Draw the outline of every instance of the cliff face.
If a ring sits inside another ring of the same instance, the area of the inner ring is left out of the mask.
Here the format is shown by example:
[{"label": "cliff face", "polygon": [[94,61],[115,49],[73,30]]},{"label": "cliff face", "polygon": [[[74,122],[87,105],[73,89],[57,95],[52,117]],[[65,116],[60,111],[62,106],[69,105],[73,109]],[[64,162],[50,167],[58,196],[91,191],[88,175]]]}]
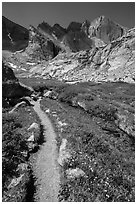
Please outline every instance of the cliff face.
[{"label": "cliff face", "polygon": [[75,52],[82,50],[89,49],[94,45],[93,41],[91,40],[81,28],[82,24],[81,23],[73,22],[70,23],[67,29],[62,28],[59,24],[56,24],[52,27],[47,24],[48,23],[43,22],[43,23],[38,25],[37,29],[43,33],[44,35],[48,35],[49,38],[53,38],[51,39],[55,42],[53,43],[58,43],[59,46],[64,48],[63,50]]},{"label": "cliff face", "polygon": [[[38,29],[40,29],[59,40],[62,40],[62,43],[69,47],[71,51],[76,52],[82,50],[90,49],[93,47],[99,47],[105,44],[109,44],[111,41],[115,40],[125,34],[128,30],[128,29],[123,27],[109,19],[104,16],[101,16],[91,22],[87,21],[87,20],[82,23],[76,22],[71,22],[67,28],[68,29],[65,29],[60,26],[56,24],[52,27],[48,25],[48,24],[44,22],[41,24],[39,24]],[[102,43],[97,43],[99,41]]]},{"label": "cliff face", "polygon": [[88,29],[88,33],[90,37],[90,38],[95,37],[99,38],[100,39],[105,43],[107,44],[114,40],[115,40],[120,37],[126,33],[128,29],[123,27],[109,19],[104,16],[101,16],[99,17],[92,22],[91,22],[89,27]]},{"label": "cliff face", "polygon": [[25,28],[9,20],[3,16],[2,19],[2,48],[3,50],[7,50],[14,51],[24,49],[26,46],[27,48],[29,37],[29,31]]},{"label": "cliff face", "polygon": [[30,60],[39,60],[37,61],[45,60],[49,60],[55,57],[61,49],[61,48],[54,43],[49,37],[45,36],[32,26],[30,26],[29,33],[29,42],[28,46],[25,51],[29,56],[29,57],[33,59]]}]

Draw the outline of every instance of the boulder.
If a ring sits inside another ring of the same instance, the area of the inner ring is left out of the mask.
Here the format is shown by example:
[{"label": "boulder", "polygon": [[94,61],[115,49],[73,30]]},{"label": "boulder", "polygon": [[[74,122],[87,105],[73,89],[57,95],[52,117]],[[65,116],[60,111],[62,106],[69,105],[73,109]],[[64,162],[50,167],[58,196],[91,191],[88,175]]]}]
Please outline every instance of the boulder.
[{"label": "boulder", "polygon": [[27,140],[27,141],[29,152],[31,152],[39,145],[35,142],[36,140],[34,133],[35,132],[32,132],[28,139]]},{"label": "boulder", "polygon": [[59,151],[59,156],[57,160],[60,165],[63,166],[67,161],[68,163],[68,161],[71,157],[71,155],[69,151],[66,146],[67,146],[67,140],[63,138],[62,141]]},{"label": "boulder", "polygon": [[38,124],[34,122],[35,123],[32,123],[28,129],[29,131],[34,129],[35,130],[39,130],[39,124]]},{"label": "boulder", "polygon": [[127,133],[129,136],[135,137],[135,121],[134,114],[133,114],[126,110],[125,111],[121,110],[119,110],[116,114],[117,118],[116,123],[120,129]]},{"label": "boulder", "polygon": [[86,111],[86,105],[84,101],[78,101],[77,103],[79,107],[80,107]]}]

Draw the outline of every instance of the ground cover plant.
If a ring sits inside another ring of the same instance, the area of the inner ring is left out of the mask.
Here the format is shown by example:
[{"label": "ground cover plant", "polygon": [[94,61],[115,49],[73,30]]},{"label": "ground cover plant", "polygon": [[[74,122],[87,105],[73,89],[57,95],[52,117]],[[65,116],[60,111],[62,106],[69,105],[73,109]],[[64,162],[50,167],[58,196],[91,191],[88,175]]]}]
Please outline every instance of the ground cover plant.
[{"label": "ground cover plant", "polygon": [[[14,202],[20,202],[25,201],[27,193],[27,186],[30,180],[31,172],[31,167],[30,169],[28,158],[29,160],[29,150],[28,146],[27,139],[28,138],[30,133],[26,130],[35,120],[35,122],[39,122],[39,121],[36,115],[31,107],[24,106],[26,107],[21,107],[19,108],[11,114],[9,112],[10,108],[3,109],[2,120],[2,185],[3,201]],[[37,141],[39,137],[39,132],[37,132]]]},{"label": "ground cover plant", "polygon": [[[134,187],[135,183],[134,178],[134,147],[135,141],[133,135],[126,132],[121,129],[116,122],[117,118],[116,114],[118,110],[128,110],[132,115],[134,112],[134,85],[125,83],[113,83],[93,84],[89,82],[77,85],[71,85],[62,89],[58,96],[58,100],[53,100],[46,98],[41,101],[41,106],[43,110],[50,109],[50,116],[56,127],[56,131],[58,131],[58,146],[60,146],[62,138],[66,138],[68,142],[68,146],[67,147],[71,152],[72,157],[63,167],[62,187],[60,193],[60,201],[83,202],[87,201],[94,202],[134,202],[135,198],[134,195],[135,191]],[[71,179],[66,176],[67,169],[76,168],[82,169],[85,173],[85,175],[78,178]],[[58,120],[65,122],[67,125],[61,129],[58,125],[57,116]],[[56,113],[56,117],[53,115]],[[127,126],[131,126],[128,123]]]},{"label": "ground cover plant", "polygon": [[34,78],[19,78],[19,81],[23,83],[28,86],[30,86],[37,92],[43,92],[45,90],[56,90],[57,88],[66,86],[68,85],[63,82],[59,81],[55,79],[50,79]]}]

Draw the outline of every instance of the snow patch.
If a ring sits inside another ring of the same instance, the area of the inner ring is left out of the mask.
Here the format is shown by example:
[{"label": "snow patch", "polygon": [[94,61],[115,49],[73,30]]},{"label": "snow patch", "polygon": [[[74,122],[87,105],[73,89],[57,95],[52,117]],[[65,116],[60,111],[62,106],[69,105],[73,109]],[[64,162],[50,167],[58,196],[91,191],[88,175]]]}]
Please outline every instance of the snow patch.
[{"label": "snow patch", "polygon": [[8,36],[12,44],[14,44],[14,43],[10,35],[10,33],[8,33]]},{"label": "snow patch", "polygon": [[17,66],[10,62],[9,61],[9,65],[13,68],[17,68]]},{"label": "snow patch", "polygon": [[55,34],[52,34],[52,35],[57,41],[57,38]]},{"label": "snow patch", "polygon": [[32,63],[28,62],[25,64],[30,65],[36,65],[36,63]]}]

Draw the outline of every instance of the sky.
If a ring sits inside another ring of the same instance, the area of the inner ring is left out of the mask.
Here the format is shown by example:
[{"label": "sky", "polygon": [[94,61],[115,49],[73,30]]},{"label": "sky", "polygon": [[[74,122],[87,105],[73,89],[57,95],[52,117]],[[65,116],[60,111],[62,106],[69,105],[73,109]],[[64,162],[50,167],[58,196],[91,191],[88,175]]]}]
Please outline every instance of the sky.
[{"label": "sky", "polygon": [[2,15],[15,22],[29,29],[29,25],[33,25],[33,26],[37,27],[38,24],[43,22],[44,21],[50,24],[50,25],[54,25],[55,23],[59,23],[61,26],[66,27],[68,26],[70,22],[74,21],[78,22],[82,22],[87,19],[87,20],[91,21],[100,16],[103,15],[110,18],[112,20],[126,27],[131,28],[135,26],[135,3],[133,2],[3,2],[2,5]]}]

